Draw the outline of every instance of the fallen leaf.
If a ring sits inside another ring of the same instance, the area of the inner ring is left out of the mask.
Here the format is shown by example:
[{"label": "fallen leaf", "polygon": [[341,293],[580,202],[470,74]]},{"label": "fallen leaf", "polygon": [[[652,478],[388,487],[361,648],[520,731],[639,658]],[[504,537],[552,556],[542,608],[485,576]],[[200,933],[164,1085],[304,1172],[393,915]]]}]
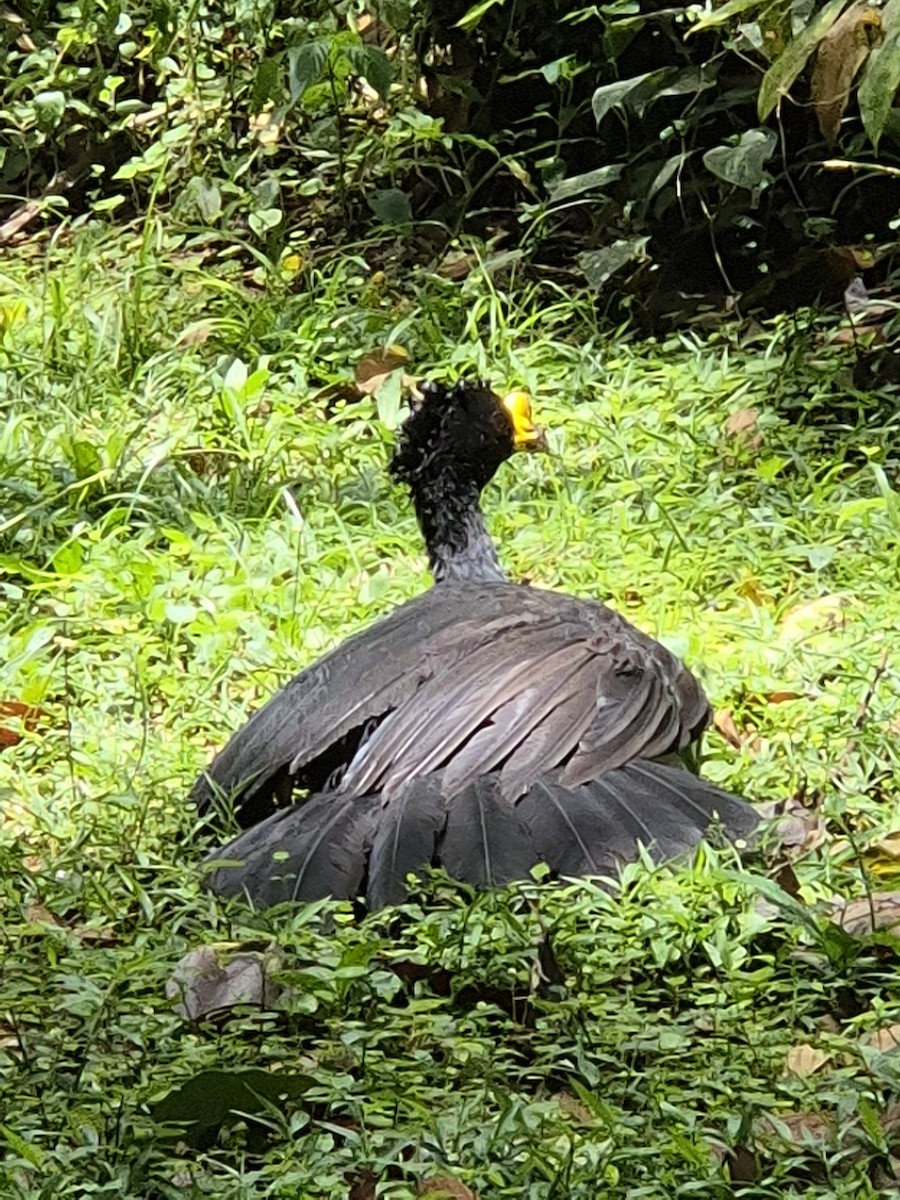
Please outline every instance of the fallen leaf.
[{"label": "fallen leaf", "polygon": [[31,923],[46,924],[50,924],[60,928],[65,927],[63,922],[45,906],[41,904],[34,904],[26,907],[24,914],[27,922]]},{"label": "fallen leaf", "polygon": [[715,712],[714,717],[714,726],[730,745],[736,749],[740,750],[743,744],[741,735],[734,721],[732,711],[728,709],[722,709]]},{"label": "fallen leaf", "polygon": [[421,1181],[418,1192],[419,1196],[431,1200],[478,1200],[477,1195],[457,1178],[450,1176],[436,1176],[427,1178]]},{"label": "fallen leaf", "polygon": [[812,1112],[783,1112],[768,1114],[761,1117],[758,1126],[759,1136],[773,1135],[783,1142],[798,1145],[827,1142],[833,1134],[834,1127],[832,1121],[823,1115]]},{"label": "fallen leaf", "polygon": [[175,1011],[181,1016],[194,1021],[239,1005],[253,1005],[270,1009],[281,995],[281,988],[271,977],[282,961],[273,947],[261,952],[230,943],[220,943],[200,947],[188,952],[177,964],[165,987],[166,999],[177,1001]]},{"label": "fallen leaf", "polygon": [[900,1047],[900,1023],[880,1028],[874,1031],[869,1038],[868,1044],[876,1050],[884,1053],[896,1051]]},{"label": "fallen leaf", "polygon": [[714,714],[714,726],[721,734],[734,748],[739,750],[748,749],[753,752],[758,752],[761,748],[762,744],[755,727],[749,725],[742,729],[737,726],[731,709],[721,709]]},{"label": "fallen leaf", "polygon": [[875,851],[891,859],[900,859],[900,831],[894,831],[872,844],[867,851],[867,855]]},{"label": "fallen leaf", "polygon": [[[33,705],[14,700],[2,700],[0,704],[0,717],[12,718],[21,721],[22,730],[33,733],[37,728],[39,723],[43,722],[49,716],[45,711]],[[17,729],[6,726],[0,725],[0,749],[16,745],[21,741],[22,733]]]},{"label": "fallen leaf", "polygon": [[731,414],[724,423],[724,431],[727,436],[741,442],[749,448],[755,449],[761,444],[762,436],[758,428],[759,412],[751,408],[742,408]]},{"label": "fallen leaf", "polygon": [[827,827],[824,818],[818,810],[805,807],[795,796],[785,801],[771,802],[757,806],[760,815],[771,822],[770,835],[777,848],[789,851],[791,856],[808,852],[821,846],[826,841]]},{"label": "fallen leaf", "polygon": [[577,1123],[581,1125],[589,1125],[594,1123],[594,1116],[586,1106],[569,1092],[563,1091],[557,1094],[556,1098],[560,1108],[565,1115],[570,1117]]},{"label": "fallen leaf", "polygon": [[896,891],[874,892],[871,896],[846,903],[830,914],[830,919],[851,936],[857,937],[869,935],[874,931],[885,931],[900,937],[900,892]]},{"label": "fallen leaf", "polygon": [[802,1043],[791,1048],[787,1054],[784,1073],[805,1077],[811,1075],[822,1068],[831,1058],[830,1054],[807,1043]]},{"label": "fallen leaf", "polygon": [[818,44],[810,85],[811,94],[821,132],[830,150],[838,140],[842,118],[849,99],[852,81],[873,47],[881,40],[881,14],[863,0],[856,0],[834,23]]},{"label": "fallen leaf", "polygon": [[408,354],[401,346],[390,345],[384,349],[364,356],[357,361],[355,369],[355,380],[358,391],[366,395],[375,396],[391,374],[408,363]]}]

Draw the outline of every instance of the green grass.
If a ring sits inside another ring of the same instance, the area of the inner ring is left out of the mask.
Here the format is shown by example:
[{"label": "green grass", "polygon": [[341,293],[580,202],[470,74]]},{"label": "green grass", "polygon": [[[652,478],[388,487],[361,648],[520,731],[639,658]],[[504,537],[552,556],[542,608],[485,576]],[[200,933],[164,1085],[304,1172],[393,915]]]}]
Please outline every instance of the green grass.
[{"label": "green grass", "polygon": [[[202,894],[196,865],[203,852],[185,796],[196,773],[256,704],[313,656],[425,586],[424,558],[406,502],[383,475],[392,435],[369,400],[345,402],[323,389],[351,378],[356,358],[391,341],[405,345],[418,372],[477,370],[531,388],[555,454],[510,462],[487,496],[491,525],[511,574],[609,601],[690,660],[717,706],[754,733],[739,752],[710,734],[705,772],[757,801],[802,798],[827,821],[827,838],[794,862],[808,909],[892,883],[884,837],[898,828],[900,491],[891,398],[852,394],[843,361],[813,321],[776,324],[743,345],[738,335],[640,345],[597,327],[590,302],[497,287],[477,274],[460,286],[418,272],[401,281],[372,279],[358,260],[291,279],[246,275],[235,258],[204,266],[159,226],[129,240],[86,228],[43,257],[7,259],[0,271],[0,696],[38,708],[34,724],[0,716],[0,728],[22,740],[0,753],[0,1132],[2,1196],[326,1197],[413,1196],[417,1181],[448,1173],[488,1197],[868,1196],[890,1176],[889,1105],[900,1078],[892,1058],[865,1045],[872,1030],[900,1022],[895,946],[889,937],[852,943],[800,909],[761,906],[759,885],[726,856],[676,871],[634,868],[616,900],[588,885],[523,887],[473,899],[439,882],[401,915],[355,921],[348,909],[255,915]],[[280,1007],[243,1007],[193,1026],[175,1013],[164,986],[180,958],[198,945],[276,941],[282,950]],[[167,1135],[152,1105],[204,1070],[241,1067],[300,1075],[299,1096],[269,1105],[248,1129],[231,1119],[197,1146]],[[820,1112],[833,1123],[820,1144],[765,1127],[765,1115]],[[783,1072],[789,1048],[809,1042],[830,1056],[812,1076]],[[727,433],[728,416],[751,407],[758,413],[750,438]],[[727,1148],[755,1146],[753,1171],[728,1170]],[[540,982],[543,944],[558,970]]]}]

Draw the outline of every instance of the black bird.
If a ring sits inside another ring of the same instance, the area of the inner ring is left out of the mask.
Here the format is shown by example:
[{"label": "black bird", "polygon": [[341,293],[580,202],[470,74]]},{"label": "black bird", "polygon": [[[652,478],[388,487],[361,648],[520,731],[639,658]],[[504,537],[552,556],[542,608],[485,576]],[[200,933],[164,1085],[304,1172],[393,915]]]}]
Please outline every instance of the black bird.
[{"label": "black bird", "polygon": [[[698,682],[673,654],[604,605],[565,594],[511,583],[505,578],[479,508],[480,492],[514,450],[543,444],[524,392],[499,399],[486,384],[461,381],[451,387],[429,382],[400,432],[389,473],[410,490],[436,585],[339,646],[296,676],[237,732],[192,790],[201,813],[219,796],[226,795],[245,831],[213,854],[208,884],[221,895],[245,894],[256,905],[363,894],[371,908],[403,900],[407,875],[430,863],[473,885],[500,884],[525,876],[541,860],[559,875],[607,875],[646,845],[657,859],[675,856],[695,845],[716,821],[730,838],[748,838],[757,823],[751,806],[661,758],[687,750],[710,721],[710,707]],[[301,791],[307,798],[279,810]]]}]

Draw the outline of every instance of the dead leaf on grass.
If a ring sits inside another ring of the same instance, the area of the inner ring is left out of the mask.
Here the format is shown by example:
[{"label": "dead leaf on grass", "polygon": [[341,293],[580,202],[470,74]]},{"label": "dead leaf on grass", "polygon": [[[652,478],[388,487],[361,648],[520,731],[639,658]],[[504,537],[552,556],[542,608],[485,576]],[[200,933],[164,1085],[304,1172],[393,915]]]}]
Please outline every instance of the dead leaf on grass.
[{"label": "dead leaf on grass", "polygon": [[785,1069],[784,1073],[807,1077],[815,1073],[830,1061],[832,1056],[828,1053],[807,1043],[802,1043],[791,1048],[786,1056]]},{"label": "dead leaf on grass", "polygon": [[896,891],[874,892],[871,896],[846,903],[830,914],[830,919],[852,937],[859,937],[868,935],[875,931],[884,931],[900,937],[900,892]]},{"label": "dead leaf on grass", "polygon": [[739,750],[746,749],[757,753],[762,747],[762,742],[755,727],[749,725],[742,728],[738,726],[734,718],[732,710],[727,708],[716,711],[714,718],[714,726],[731,746]]},{"label": "dead leaf on grass", "polygon": [[273,947],[261,952],[230,943],[220,943],[199,947],[189,952],[179,961],[165,987],[166,998],[176,1002],[175,1010],[180,1016],[196,1021],[211,1014],[242,1005],[253,1005],[268,1009],[275,1004],[282,990],[272,977],[282,959]]},{"label": "dead leaf on grass", "polygon": [[739,441],[749,448],[754,449],[758,448],[763,438],[758,427],[759,412],[752,408],[742,408],[731,414],[726,420],[723,427],[725,435]]},{"label": "dead leaf on grass", "polygon": [[778,848],[787,851],[791,857],[809,852],[821,846],[826,840],[827,826],[824,818],[819,811],[805,807],[795,796],[785,801],[765,803],[757,807],[761,816],[772,822],[770,829],[771,839]]},{"label": "dead leaf on grass", "polygon": [[363,356],[357,361],[355,369],[355,380],[358,391],[363,395],[375,396],[393,372],[406,366],[409,360],[408,354],[401,346],[389,345],[383,349]]},{"label": "dead leaf on grass", "polygon": [[477,1194],[470,1189],[460,1180],[451,1176],[436,1176],[422,1180],[419,1186],[418,1194],[425,1200],[478,1200]]},{"label": "dead leaf on grass", "polygon": [[0,725],[0,749],[15,746],[22,740],[22,732],[34,732],[40,723],[45,723],[48,716],[47,712],[35,706],[15,700],[1,700],[0,705],[0,718],[11,718],[21,722],[21,731],[12,726]]},{"label": "dead leaf on grass", "polygon": [[868,1045],[879,1052],[888,1053],[900,1049],[900,1023],[876,1029],[870,1036],[868,1040]]}]

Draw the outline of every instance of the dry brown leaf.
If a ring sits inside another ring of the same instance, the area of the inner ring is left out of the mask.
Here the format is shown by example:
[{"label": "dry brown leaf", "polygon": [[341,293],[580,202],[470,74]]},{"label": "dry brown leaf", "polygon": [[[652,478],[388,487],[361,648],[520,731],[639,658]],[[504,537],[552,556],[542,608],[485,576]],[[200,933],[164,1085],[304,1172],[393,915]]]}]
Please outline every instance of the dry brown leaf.
[{"label": "dry brown leaf", "polygon": [[[0,701],[0,717],[8,717],[21,721],[22,729],[28,732],[34,732],[42,718],[47,718],[47,713],[38,707],[14,700]],[[13,746],[19,743],[22,735],[17,729],[7,726],[0,725],[0,749]]]},{"label": "dry brown leaf", "polygon": [[888,932],[900,937],[900,891],[884,891],[847,903],[831,913],[831,920],[852,937],[866,936],[876,930]]},{"label": "dry brown leaf", "polygon": [[34,904],[27,906],[24,913],[26,921],[30,923],[39,923],[50,924],[61,928],[65,927],[63,922],[45,906],[41,904]]},{"label": "dry brown leaf", "polygon": [[282,960],[274,948],[264,951],[250,950],[227,942],[195,948],[185,955],[176,966],[165,987],[166,998],[176,1002],[175,1010],[180,1016],[196,1021],[211,1014],[242,1005],[253,1005],[269,1009],[275,1004],[282,990],[272,977]]},{"label": "dry brown leaf", "polygon": [[203,322],[199,322],[189,327],[183,331],[176,340],[176,345],[187,346],[192,346],[201,344],[210,338],[213,332],[213,327],[209,323]]},{"label": "dry brown leaf", "polygon": [[780,1140],[799,1145],[807,1144],[811,1141],[825,1143],[832,1137],[834,1126],[830,1119],[820,1114],[812,1112],[782,1112],[764,1116],[760,1119],[758,1131],[761,1137],[774,1136]]},{"label": "dry brown leaf", "polygon": [[874,1031],[869,1038],[868,1044],[875,1050],[886,1053],[896,1051],[900,1046],[900,1023],[883,1027]]},{"label": "dry brown leaf", "polygon": [[803,694],[791,691],[774,691],[765,695],[766,701],[771,704],[779,704],[798,699],[803,699]]},{"label": "dry brown leaf", "polygon": [[759,412],[751,408],[742,408],[731,414],[724,423],[724,431],[727,436],[740,441],[750,448],[757,448],[762,440],[758,425]]},{"label": "dry brown leaf", "polygon": [[808,852],[819,847],[825,842],[827,829],[825,820],[817,810],[805,807],[795,796],[785,801],[767,803],[757,806],[761,816],[771,821],[774,840],[779,848],[790,852],[790,856]]},{"label": "dry brown leaf", "polygon": [[753,752],[757,752],[763,745],[754,726],[738,727],[731,709],[722,709],[716,711],[714,715],[714,726],[731,746],[739,750],[748,749]]},{"label": "dry brown leaf", "polygon": [[455,281],[459,281],[466,278],[477,263],[477,258],[473,255],[461,250],[450,250],[443,258],[436,269],[436,274],[444,278]]},{"label": "dry brown leaf", "polygon": [[791,1074],[803,1077],[811,1075],[820,1069],[831,1060],[831,1055],[824,1051],[807,1043],[802,1043],[791,1048],[788,1052],[785,1064],[785,1074]]},{"label": "dry brown leaf", "polygon": [[875,852],[883,856],[893,860],[900,859],[900,831],[894,831],[869,846],[866,853],[867,857],[872,855]]},{"label": "dry brown leaf", "polygon": [[391,345],[383,349],[364,356],[358,360],[355,369],[355,380],[358,391],[362,394],[375,396],[389,376],[396,370],[405,366],[408,361],[408,354],[401,346]]},{"label": "dry brown leaf", "polygon": [[557,1094],[556,1098],[560,1108],[564,1114],[570,1117],[579,1124],[584,1125],[593,1124],[594,1120],[593,1114],[588,1110],[586,1106],[569,1092],[563,1091]]},{"label": "dry brown leaf", "polygon": [[418,1194],[426,1200],[478,1200],[477,1194],[470,1189],[457,1178],[450,1176],[434,1176],[422,1180],[419,1185]]},{"label": "dry brown leaf", "polygon": [[873,48],[881,39],[881,17],[879,11],[862,0],[857,0],[837,20],[818,44],[811,80],[811,93],[820,129],[829,148],[833,148],[838,139],[842,117],[848,102],[853,79]]}]

